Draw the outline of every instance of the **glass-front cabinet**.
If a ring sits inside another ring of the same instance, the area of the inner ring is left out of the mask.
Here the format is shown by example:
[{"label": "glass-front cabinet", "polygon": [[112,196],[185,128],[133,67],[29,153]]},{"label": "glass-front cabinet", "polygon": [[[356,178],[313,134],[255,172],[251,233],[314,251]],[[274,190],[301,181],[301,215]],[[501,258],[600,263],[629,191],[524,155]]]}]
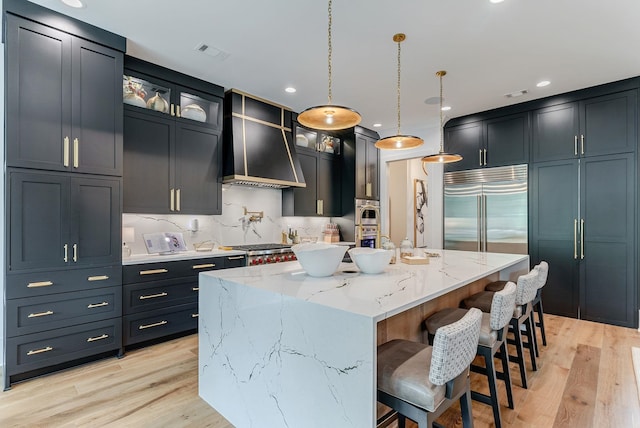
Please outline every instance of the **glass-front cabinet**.
[{"label": "glass-front cabinet", "polygon": [[175,118],[197,122],[217,128],[221,125],[221,106],[220,98],[202,92],[150,77],[132,73],[125,70],[123,77],[123,101],[126,105],[138,107],[155,113],[152,114],[170,115]]},{"label": "glass-front cabinet", "polygon": [[339,155],[341,152],[341,139],[338,137],[330,135],[326,133],[301,127],[302,126],[295,126],[295,136],[296,146],[301,147],[319,152]]}]

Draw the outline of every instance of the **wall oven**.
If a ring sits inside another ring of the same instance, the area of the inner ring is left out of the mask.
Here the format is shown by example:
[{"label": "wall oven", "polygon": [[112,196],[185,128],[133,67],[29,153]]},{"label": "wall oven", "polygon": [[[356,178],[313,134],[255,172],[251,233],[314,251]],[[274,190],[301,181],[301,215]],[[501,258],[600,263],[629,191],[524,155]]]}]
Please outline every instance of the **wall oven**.
[{"label": "wall oven", "polygon": [[380,203],[376,200],[356,199],[355,204],[355,242],[357,247],[365,247],[378,248],[380,243]]}]

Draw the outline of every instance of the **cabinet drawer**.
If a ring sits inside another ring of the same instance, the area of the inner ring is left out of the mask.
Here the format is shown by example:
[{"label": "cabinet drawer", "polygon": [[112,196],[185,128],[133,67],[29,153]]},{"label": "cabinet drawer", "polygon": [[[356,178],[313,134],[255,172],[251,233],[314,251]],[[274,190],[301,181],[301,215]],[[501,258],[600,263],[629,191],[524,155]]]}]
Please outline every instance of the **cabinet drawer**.
[{"label": "cabinet drawer", "polygon": [[124,314],[132,314],[138,312],[146,311],[165,308],[171,306],[190,303],[197,303],[198,299],[198,283],[197,279],[184,278],[178,279],[151,282],[140,284],[128,284],[123,287]]},{"label": "cabinet drawer", "polygon": [[11,375],[58,364],[93,355],[118,349],[121,347],[121,317],[107,320],[84,324],[51,331],[10,338],[6,339],[6,351],[7,375]]},{"label": "cabinet drawer", "polygon": [[196,277],[199,272],[224,268],[225,257],[216,257],[214,258],[207,258],[157,263],[151,263],[122,266],[123,278],[123,283],[128,284],[192,276]]},{"label": "cabinet drawer", "polygon": [[159,310],[132,315],[123,316],[124,329],[123,333],[124,337],[123,344],[128,345],[154,339],[176,333],[196,329],[198,325],[198,304],[187,304]]},{"label": "cabinet drawer", "polygon": [[232,256],[225,256],[224,259],[224,268],[242,267],[246,266],[246,256],[244,255],[236,255]]},{"label": "cabinet drawer", "polygon": [[54,329],[122,316],[122,287],[110,287],[100,289],[69,293],[65,293],[27,298],[8,300],[6,305],[7,319],[7,336],[11,337]]},{"label": "cabinet drawer", "polygon": [[122,271],[120,265],[88,268],[84,269],[75,269],[17,274],[6,274],[6,298],[11,299],[40,296],[73,291],[77,291],[116,286],[120,286],[122,282]]}]

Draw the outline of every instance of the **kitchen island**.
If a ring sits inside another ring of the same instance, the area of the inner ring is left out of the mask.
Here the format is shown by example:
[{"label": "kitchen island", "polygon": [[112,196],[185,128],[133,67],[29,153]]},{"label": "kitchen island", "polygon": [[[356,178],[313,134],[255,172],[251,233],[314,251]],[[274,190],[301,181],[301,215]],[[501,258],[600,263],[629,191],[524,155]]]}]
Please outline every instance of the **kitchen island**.
[{"label": "kitchen island", "polygon": [[[376,344],[402,335],[415,340],[422,318],[443,306],[457,306],[457,299],[480,289],[490,280],[515,278],[529,269],[529,256],[523,255],[466,252],[442,250],[425,265],[394,264],[388,266],[383,274],[375,275],[361,274],[353,264],[342,264],[335,274],[326,278],[310,278],[296,261],[267,266],[239,268],[200,274],[199,327],[199,395],[236,427],[374,427],[376,419]],[[401,328],[387,329],[392,324]]]}]

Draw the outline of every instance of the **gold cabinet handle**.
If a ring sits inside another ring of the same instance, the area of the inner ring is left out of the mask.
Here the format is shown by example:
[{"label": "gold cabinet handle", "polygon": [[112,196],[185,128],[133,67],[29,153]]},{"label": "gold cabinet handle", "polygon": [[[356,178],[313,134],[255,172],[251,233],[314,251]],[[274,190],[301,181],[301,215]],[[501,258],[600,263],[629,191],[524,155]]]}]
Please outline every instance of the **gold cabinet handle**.
[{"label": "gold cabinet handle", "polygon": [[63,166],[68,168],[69,164],[69,137],[65,136],[63,140]]},{"label": "gold cabinet handle", "polygon": [[101,307],[107,306],[110,304],[107,302],[102,302],[100,303],[94,304],[90,304],[86,307],[89,309]]},{"label": "gold cabinet handle", "polygon": [[94,337],[89,337],[87,340],[87,342],[92,342],[105,339],[109,337],[109,335],[107,334],[102,334],[102,335]]},{"label": "gold cabinet handle", "polygon": [[170,112],[171,116],[175,116],[175,105],[173,104],[171,104],[170,108]]},{"label": "gold cabinet handle", "polygon": [[35,350],[31,350],[27,352],[27,356],[35,355],[38,354],[51,351],[54,349],[48,345],[47,347]]},{"label": "gold cabinet handle", "polygon": [[166,292],[162,292],[160,293],[149,295],[143,295],[139,296],[139,300],[143,300],[155,298],[164,297],[168,295],[168,293]]},{"label": "gold cabinet handle", "polygon": [[38,282],[31,282],[27,284],[27,288],[36,288],[41,287],[52,286],[54,282],[50,281],[40,281]]},{"label": "gold cabinet handle", "polygon": [[192,287],[192,291],[199,291],[199,287]]},{"label": "gold cabinet handle", "polygon": [[78,251],[78,247],[77,244],[73,244],[73,261],[76,262],[78,261],[78,257],[77,255]]},{"label": "gold cabinet handle", "polygon": [[180,109],[181,109],[180,105],[176,105],[176,115],[177,117],[181,117],[181,113]]},{"label": "gold cabinet handle", "polygon": [[140,275],[148,275],[157,274],[166,273],[169,271],[166,269],[153,269],[151,270],[140,271],[139,274]]},{"label": "gold cabinet handle", "polygon": [[585,222],[584,219],[581,219],[580,232],[580,237],[581,257],[579,258],[584,259],[584,226]]},{"label": "gold cabinet handle", "polygon": [[366,183],[366,188],[365,193],[368,197],[372,196],[372,184],[369,182]]},{"label": "gold cabinet handle", "polygon": [[482,149],[479,149],[479,166],[482,166]]},{"label": "gold cabinet handle", "polygon": [[180,204],[181,206],[181,189],[177,189],[176,192],[176,211],[180,211],[181,209]]},{"label": "gold cabinet handle", "polygon": [[68,261],[68,244],[64,244],[64,257],[63,259],[66,264]]},{"label": "gold cabinet handle", "polygon": [[89,281],[97,281],[108,280],[109,278],[109,276],[105,275],[98,275],[96,276],[91,276],[86,279]]},{"label": "gold cabinet handle", "polygon": [[54,314],[54,312],[50,310],[45,311],[47,312],[33,313],[29,314],[28,317],[29,318],[35,318],[52,315]]},{"label": "gold cabinet handle", "polygon": [[577,156],[578,154],[578,137],[576,134],[574,137],[574,155]]},{"label": "gold cabinet handle", "polygon": [[145,325],[141,325],[137,328],[140,330],[159,326],[164,325],[168,323],[168,321],[164,320],[159,322]]},{"label": "gold cabinet handle", "polygon": [[576,259],[578,258],[577,249],[577,219],[574,219],[574,259]]},{"label": "gold cabinet handle", "polygon": [[226,258],[229,260],[237,260],[242,259],[245,257],[243,256],[231,256]]},{"label": "gold cabinet handle", "polygon": [[483,149],[484,159],[484,166],[488,165],[487,164],[487,150],[485,149]]},{"label": "gold cabinet handle", "polygon": [[192,268],[192,269],[196,270],[194,269],[212,268],[216,266],[214,263],[206,263],[208,264],[193,265]]},{"label": "gold cabinet handle", "polygon": [[74,151],[73,160],[74,158],[73,163],[74,168],[78,168],[79,166],[79,142],[78,138],[75,138],[74,141],[74,146],[73,153]]},{"label": "gold cabinet handle", "polygon": [[198,318],[199,316],[199,314],[195,313],[197,314],[191,314],[191,317],[194,318]]},{"label": "gold cabinet handle", "polygon": [[175,189],[171,188],[173,189],[170,189],[170,211],[174,211],[175,201]]},{"label": "gold cabinet handle", "polygon": [[584,136],[585,135],[581,134],[581,154],[584,155]]}]

